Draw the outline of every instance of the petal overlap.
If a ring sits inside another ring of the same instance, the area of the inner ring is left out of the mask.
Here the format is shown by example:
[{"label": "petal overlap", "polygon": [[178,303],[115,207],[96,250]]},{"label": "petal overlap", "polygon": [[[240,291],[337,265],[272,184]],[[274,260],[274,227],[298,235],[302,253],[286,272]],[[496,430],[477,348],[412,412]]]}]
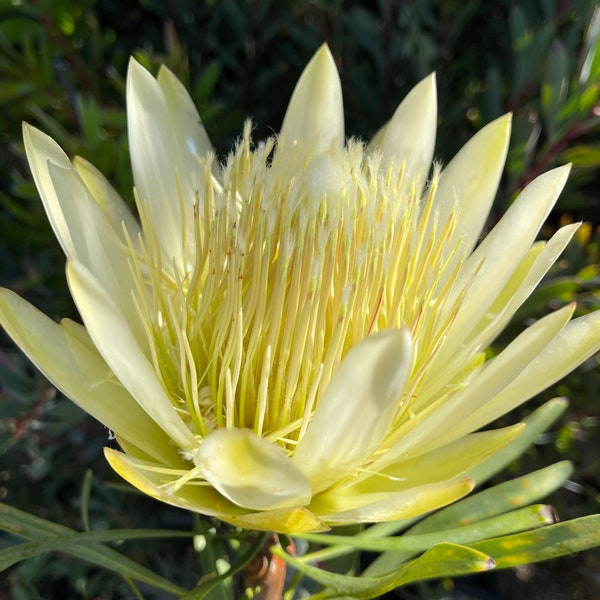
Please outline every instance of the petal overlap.
[{"label": "petal overlap", "polygon": [[532,180],[490,232],[481,239],[505,164],[512,118],[506,114],[482,128],[443,169],[434,160],[437,104],[434,74],[419,82],[369,144],[345,137],[342,87],[333,55],[324,44],[308,63],[291,97],[279,135],[254,145],[249,124],[227,160],[218,160],[191,97],[172,72],[163,67],[156,78],[132,58],[126,84],[128,128],[137,217],[101,173],[81,157],[71,161],[50,137],[25,124],[23,132],[27,157],[47,215],[67,258],[67,280],[84,325],[65,320],[57,324],[9,290],[0,290],[0,322],[32,361],[61,391],[111,430],[121,450],[105,449],[106,460],[127,482],[159,501],[221,519],[237,527],[290,533],[328,530],[331,526],[417,517],[462,498],[474,488],[468,472],[520,436],[522,425],[487,431],[478,430],[553,383],[600,349],[600,311],[571,320],[575,305],[564,306],[533,323],[491,359],[485,352],[560,256],[579,225],[562,226],[548,241],[534,241],[568,178],[569,167],[559,167]]}]

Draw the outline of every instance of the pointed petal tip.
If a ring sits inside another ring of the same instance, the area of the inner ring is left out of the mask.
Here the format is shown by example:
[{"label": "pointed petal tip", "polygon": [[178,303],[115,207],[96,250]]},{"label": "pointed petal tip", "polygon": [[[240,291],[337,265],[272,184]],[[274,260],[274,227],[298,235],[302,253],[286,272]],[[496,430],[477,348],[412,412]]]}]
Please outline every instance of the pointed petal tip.
[{"label": "pointed petal tip", "polygon": [[318,154],[335,144],[342,145],[344,138],[344,116],[341,84],[335,60],[328,47],[324,44],[314,54],[300,76],[288,105],[280,133],[280,138],[290,143],[309,143],[312,154]]}]

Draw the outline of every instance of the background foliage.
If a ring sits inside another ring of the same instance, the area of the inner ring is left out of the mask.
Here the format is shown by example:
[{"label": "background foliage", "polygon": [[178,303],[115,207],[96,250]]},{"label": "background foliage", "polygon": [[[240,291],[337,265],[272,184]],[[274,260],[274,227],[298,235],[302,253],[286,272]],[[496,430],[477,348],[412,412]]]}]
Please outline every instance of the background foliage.
[{"label": "background foliage", "polygon": [[[518,315],[509,337],[546,311],[576,299],[579,312],[600,308],[599,284],[600,164],[600,19],[592,0],[487,1],[483,0],[333,0],[178,0],[0,0],[0,284],[13,289],[53,317],[76,316],[65,286],[63,256],[52,234],[26,165],[20,131],[23,119],[52,135],[70,155],[80,154],[96,165],[128,200],[132,185],[127,148],[124,90],[128,56],[133,55],[153,72],[164,62],[187,84],[217,150],[222,157],[239,134],[248,114],[256,121],[256,139],[278,130],[295,81],[315,49],[326,40],[340,69],[345,101],[347,135],[371,136],[415,83],[432,71],[437,71],[439,102],[439,137],[435,155],[445,162],[483,125],[508,110],[514,112],[514,127],[507,169],[490,223],[507,207],[518,190],[540,172],[563,162],[573,162],[572,177],[543,233],[548,237],[559,224],[578,219],[586,222],[561,262]],[[0,500],[74,529],[138,527],[193,529],[215,526],[131,492],[106,468],[101,451],[108,433],[60,395],[33,369],[5,336],[0,339]],[[575,476],[551,499],[563,519],[600,511],[600,378],[597,360],[590,360],[569,378],[527,405],[523,413],[557,394],[571,397],[568,415],[509,469],[515,475],[567,457],[575,462]],[[476,579],[437,582],[396,592],[396,598],[599,598],[600,556],[597,551],[543,565]],[[128,582],[109,572],[58,554],[48,554],[19,564],[0,575],[0,598],[133,598]],[[189,540],[128,541],[123,553],[184,587],[191,587],[204,568]],[[143,587],[144,598],[172,597]]]}]

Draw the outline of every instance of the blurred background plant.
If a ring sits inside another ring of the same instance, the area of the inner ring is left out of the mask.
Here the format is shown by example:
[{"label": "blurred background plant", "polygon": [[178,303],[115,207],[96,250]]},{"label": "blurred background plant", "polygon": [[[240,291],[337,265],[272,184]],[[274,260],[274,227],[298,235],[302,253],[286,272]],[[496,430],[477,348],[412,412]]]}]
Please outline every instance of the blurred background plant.
[{"label": "blurred background plant", "polygon": [[[367,138],[390,116],[398,103],[416,82],[433,70],[438,74],[439,132],[436,156],[445,162],[483,125],[508,110],[515,116],[508,163],[490,225],[526,183],[542,171],[566,162],[574,163],[571,179],[543,233],[548,237],[562,222],[586,221],[560,263],[520,311],[506,339],[549,310],[577,299],[579,313],[600,308],[600,13],[592,0],[485,1],[481,0],[360,1],[280,0],[0,0],[0,284],[13,289],[55,318],[77,315],[66,290],[63,256],[47,222],[24,157],[20,123],[27,120],[54,137],[70,156],[79,154],[95,164],[127,200],[133,197],[127,145],[124,93],[128,56],[132,55],[153,71],[166,63],[189,88],[217,151],[223,156],[240,133],[246,115],[255,119],[257,140],[279,129],[295,80],[316,48],[326,40],[340,69],[344,92],[347,134]],[[101,455],[109,434],[47,384],[4,336],[0,340],[0,501],[74,529],[165,527],[198,531],[215,525],[133,493],[108,470]],[[600,511],[600,371],[596,357],[520,411],[522,417],[551,396],[568,396],[572,402],[566,414],[502,475],[516,476],[566,457],[575,463],[575,474],[550,499],[563,520]],[[600,553],[596,550],[553,562],[476,578],[437,581],[389,593],[391,598],[475,598],[590,599],[600,597]],[[0,598],[130,598],[137,594],[124,578],[64,555],[46,554],[20,563],[0,575]],[[189,540],[128,541],[121,551],[138,563],[189,589],[214,559],[195,551]],[[146,598],[172,597],[163,590],[138,587]],[[0,547],[13,541],[0,536]],[[501,349],[504,337],[490,353]]]}]

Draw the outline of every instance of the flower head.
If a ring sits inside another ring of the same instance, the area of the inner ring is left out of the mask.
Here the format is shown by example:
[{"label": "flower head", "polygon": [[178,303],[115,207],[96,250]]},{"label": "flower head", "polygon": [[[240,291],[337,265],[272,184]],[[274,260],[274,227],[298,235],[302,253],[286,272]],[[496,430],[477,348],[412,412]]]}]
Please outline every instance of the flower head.
[{"label": "flower head", "polygon": [[106,457],[114,469],[135,486],[157,499],[246,527],[284,532],[322,530],[336,524],[390,520],[418,515],[454,501],[471,491],[470,469],[518,436],[522,426],[472,433],[553,383],[600,347],[600,314],[570,320],[574,306],[564,307],[533,324],[496,357],[486,361],[483,353],[558,257],[577,227],[564,226],[546,243],[533,241],[568,177],[565,166],[534,179],[483,241],[478,242],[503,169],[510,128],[510,116],[501,117],[480,131],[444,169],[432,164],[436,119],[435,77],[419,82],[368,146],[354,139],[345,143],[341,87],[332,57],[325,45],[315,54],[296,86],[279,136],[254,145],[249,124],[229,158],[219,164],[187,91],[164,67],[156,79],[132,59],[127,82],[129,137],[139,222],[95,167],[78,157],[72,163],[50,137],[25,125],[25,144],[33,175],[55,232],[67,256],[67,280],[85,326],[66,320],[57,325],[7,289],[0,295],[0,319],[8,332],[55,385],[114,432],[122,451],[106,449]]}]

